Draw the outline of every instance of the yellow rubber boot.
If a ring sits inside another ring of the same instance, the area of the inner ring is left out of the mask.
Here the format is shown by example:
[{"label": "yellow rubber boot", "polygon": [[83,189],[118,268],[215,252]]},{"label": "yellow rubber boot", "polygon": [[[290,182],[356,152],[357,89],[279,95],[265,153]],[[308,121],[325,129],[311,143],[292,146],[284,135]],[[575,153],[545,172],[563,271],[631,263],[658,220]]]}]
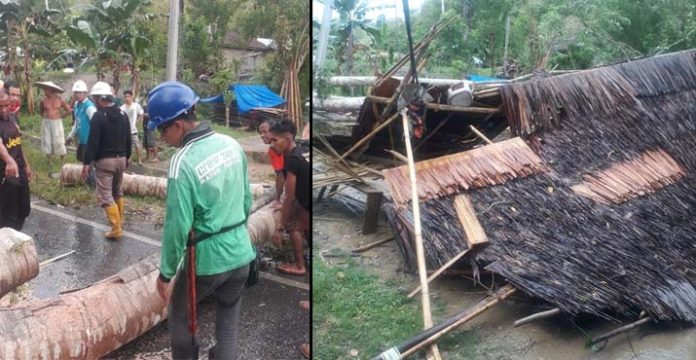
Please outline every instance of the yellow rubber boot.
[{"label": "yellow rubber boot", "polygon": [[109,206],[104,208],[107,217],[112,227],[111,231],[105,233],[105,237],[109,239],[116,239],[121,237],[123,233],[121,226],[121,220],[119,214],[119,209],[116,204],[112,204]]},{"label": "yellow rubber boot", "polygon": [[121,224],[123,223],[125,219],[124,216],[125,206],[124,197],[122,197],[116,200],[116,204],[118,208]]}]

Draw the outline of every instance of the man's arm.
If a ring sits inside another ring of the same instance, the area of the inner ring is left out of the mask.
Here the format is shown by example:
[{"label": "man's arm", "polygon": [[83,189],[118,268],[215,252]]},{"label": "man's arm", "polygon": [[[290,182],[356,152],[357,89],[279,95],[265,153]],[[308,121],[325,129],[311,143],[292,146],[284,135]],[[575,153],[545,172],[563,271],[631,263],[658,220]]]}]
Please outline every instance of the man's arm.
[{"label": "man's arm", "polygon": [[5,171],[5,177],[19,177],[18,171],[18,167],[14,159],[10,155],[8,151],[4,145],[4,141],[0,141],[0,158],[6,164]]},{"label": "man's arm", "polygon": [[183,163],[179,171],[179,175],[176,179],[174,174],[169,174],[166,203],[166,211],[161,252],[160,272],[159,279],[164,282],[169,282],[175,275],[179,264],[183,258],[189,232],[192,228],[193,222],[193,211],[192,196],[193,188],[187,174],[188,170]]},{"label": "man's arm", "polygon": [[61,117],[65,117],[72,113],[72,108],[61,98],[60,97],[61,106],[61,110],[65,110],[65,113],[61,113]]}]

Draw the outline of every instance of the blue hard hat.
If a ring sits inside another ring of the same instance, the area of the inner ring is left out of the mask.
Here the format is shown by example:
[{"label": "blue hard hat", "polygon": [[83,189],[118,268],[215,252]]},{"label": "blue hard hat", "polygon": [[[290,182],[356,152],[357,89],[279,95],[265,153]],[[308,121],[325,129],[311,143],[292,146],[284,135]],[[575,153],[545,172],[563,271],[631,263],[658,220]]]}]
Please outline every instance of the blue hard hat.
[{"label": "blue hard hat", "polygon": [[158,126],[173,120],[185,113],[199,101],[199,97],[194,92],[191,88],[184,84],[174,81],[169,81],[160,84],[149,92],[147,109],[149,118],[148,129],[153,130]]}]

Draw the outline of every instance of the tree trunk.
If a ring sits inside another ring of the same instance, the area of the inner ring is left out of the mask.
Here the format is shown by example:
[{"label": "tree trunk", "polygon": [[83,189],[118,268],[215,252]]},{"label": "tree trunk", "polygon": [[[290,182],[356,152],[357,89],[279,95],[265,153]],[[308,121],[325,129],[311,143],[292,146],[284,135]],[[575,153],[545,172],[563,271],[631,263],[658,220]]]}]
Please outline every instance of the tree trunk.
[{"label": "tree trunk", "polygon": [[[166,197],[167,183],[167,178],[124,173],[122,187],[124,193],[129,195],[158,197],[162,199]],[[81,177],[82,168],[82,164],[64,164],[61,169],[60,174],[60,180],[62,185],[70,185],[85,184]],[[251,191],[254,198],[261,196],[265,191],[272,187],[262,184],[251,184]]]},{"label": "tree trunk", "polygon": [[366,97],[347,97],[331,96],[321,101],[315,98],[313,101],[313,105],[315,109],[327,111],[332,112],[342,112],[355,111],[359,110],[363,103]]},{"label": "tree trunk", "polygon": [[131,83],[133,94],[133,98],[136,99],[138,98],[140,87],[140,72],[135,64],[135,62],[133,62],[131,69]]},{"label": "tree trunk", "polygon": [[[118,273],[83,289],[61,295],[57,299],[33,300],[23,306],[0,311],[0,359],[98,359],[145,333],[166,318],[166,303],[158,294],[155,284],[159,271],[159,255],[154,255],[124,269]],[[270,204],[251,214],[247,224],[253,244],[267,243],[275,228],[274,211]]]},{"label": "tree trunk", "polygon": [[[373,76],[333,76],[328,79],[328,84],[334,86],[373,86],[378,77]],[[446,85],[451,86],[462,82],[462,79],[450,79],[428,78],[419,78],[419,82],[433,86],[436,85]],[[394,79],[399,80],[404,78],[400,76],[395,76]]]},{"label": "tree trunk", "polygon": [[38,257],[34,242],[30,236],[16,231],[10,228],[2,228],[0,231],[0,298],[13,290],[18,286],[32,279],[38,275],[39,271]]},{"label": "tree trunk", "polygon": [[27,111],[31,116],[34,112],[34,106],[33,83],[31,77],[32,69],[31,54],[32,50],[31,47],[31,43],[29,40],[29,36],[28,29],[22,27],[21,32],[23,45],[24,57],[24,78],[26,82],[27,106]]}]

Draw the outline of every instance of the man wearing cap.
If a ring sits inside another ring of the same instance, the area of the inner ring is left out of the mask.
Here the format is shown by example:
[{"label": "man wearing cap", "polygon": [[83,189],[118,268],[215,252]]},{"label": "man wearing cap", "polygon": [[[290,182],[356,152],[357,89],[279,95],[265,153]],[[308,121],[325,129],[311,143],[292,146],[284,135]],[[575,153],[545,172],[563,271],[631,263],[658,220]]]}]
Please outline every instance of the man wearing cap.
[{"label": "man wearing cap", "polygon": [[[168,176],[166,212],[161,252],[160,274],[157,281],[158,292],[166,300],[172,290],[168,311],[168,323],[173,359],[198,359],[198,348],[195,338],[195,322],[191,323],[194,330],[190,332],[186,322],[195,320],[195,316],[189,317],[189,309],[195,313],[195,303],[212,294],[216,296],[216,344],[209,353],[211,359],[237,359],[236,341],[243,291],[249,272],[249,264],[256,257],[245,225],[252,203],[245,153],[237,141],[228,136],[216,133],[207,122],[199,122],[195,115],[195,105],[199,99],[191,88],[178,82],[171,81],[160,84],[150,92],[148,101],[149,129],[159,129],[162,138],[167,144],[180,148],[171,159]],[[186,258],[171,290],[169,282],[176,276],[178,265]],[[190,282],[195,286],[195,295],[187,296],[187,287]]]},{"label": "man wearing cap", "polygon": [[32,176],[31,169],[22,150],[22,139],[19,127],[10,117],[9,108],[12,102],[4,90],[0,87],[0,228],[9,227],[21,232],[25,218],[30,214],[30,199],[29,182]]},{"label": "man wearing cap", "polygon": [[[67,152],[65,145],[64,131],[63,127],[62,118],[72,111],[62,98],[58,95],[64,90],[54,83],[50,82],[37,82],[36,85],[44,89],[44,97],[41,98],[40,106],[42,117],[42,151],[50,158],[51,154],[59,155],[62,163],[64,163],[64,157]],[[64,114],[62,110],[66,110]]]},{"label": "man wearing cap", "polygon": [[83,165],[82,178],[87,179],[90,163],[94,162],[96,170],[96,180],[97,196],[100,204],[103,208],[112,227],[111,231],[105,233],[106,239],[116,239],[122,237],[122,224],[124,212],[124,203],[122,187],[123,173],[127,168],[131,153],[131,139],[130,125],[127,115],[114,105],[110,86],[104,82],[97,82],[92,88],[90,94],[98,109],[92,117],[87,144],[82,161]]},{"label": "man wearing cap", "polygon": [[[75,102],[73,105],[73,110],[74,124],[67,138],[66,144],[70,143],[73,137],[77,136],[77,146],[76,157],[78,161],[83,162],[85,149],[87,145],[90,131],[90,127],[92,116],[96,113],[97,109],[91,100],[87,98],[88,94],[88,89],[86,83],[81,80],[77,80],[73,85],[72,89]],[[92,187],[95,187],[95,176],[94,167],[90,165],[89,175],[86,182]]]}]

